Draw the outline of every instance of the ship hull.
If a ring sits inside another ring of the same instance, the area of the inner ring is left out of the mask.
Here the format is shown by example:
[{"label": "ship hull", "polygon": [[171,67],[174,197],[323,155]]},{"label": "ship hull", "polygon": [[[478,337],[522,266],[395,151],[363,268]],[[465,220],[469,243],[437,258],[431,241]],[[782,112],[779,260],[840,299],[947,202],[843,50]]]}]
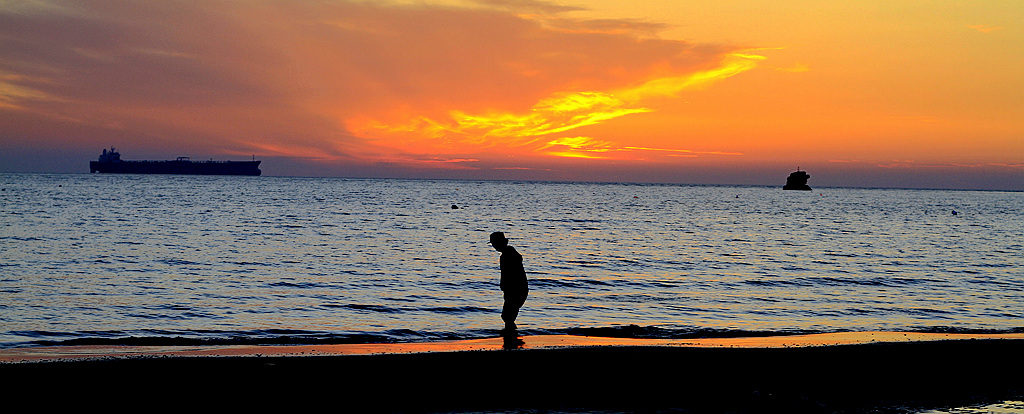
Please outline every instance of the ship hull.
[{"label": "ship hull", "polygon": [[261,175],[261,171],[258,167],[261,161],[179,161],[114,161],[110,162],[96,161],[90,161],[90,173],[138,174],[172,174],[195,175],[238,175],[257,176]]}]

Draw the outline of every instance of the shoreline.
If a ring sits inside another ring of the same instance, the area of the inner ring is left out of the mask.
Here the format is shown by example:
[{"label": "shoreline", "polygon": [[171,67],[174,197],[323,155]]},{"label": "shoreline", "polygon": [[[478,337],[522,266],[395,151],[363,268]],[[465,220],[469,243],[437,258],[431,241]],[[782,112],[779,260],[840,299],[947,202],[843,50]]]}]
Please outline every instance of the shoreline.
[{"label": "shoreline", "polygon": [[149,357],[235,357],[376,355],[502,350],[515,349],[519,350],[590,347],[673,347],[696,348],[795,348],[884,343],[978,340],[987,339],[1024,340],[1024,333],[983,334],[870,331],[746,337],[672,339],[626,338],[566,335],[535,335],[519,336],[520,343],[509,344],[501,337],[461,340],[397,343],[377,343],[298,345],[191,345],[187,346],[143,345],[98,345],[40,346],[0,349],[0,364],[35,362],[52,362],[91,359],[107,359]]},{"label": "shoreline", "polygon": [[[0,351],[6,363],[0,363],[0,375],[11,380],[7,395],[57,406],[80,407],[85,403],[106,407],[132,402],[165,409],[331,409],[344,412],[416,413],[496,412],[599,413],[634,412],[720,413],[910,413],[928,409],[994,402],[1024,397],[1024,334],[927,334],[892,332],[864,332],[747,338],[680,339],[676,340],[554,336],[521,336],[522,348],[508,350],[502,338],[406,344],[368,344],[281,346],[141,347],[51,347]],[[20,354],[20,362],[10,362],[14,353]]]}]

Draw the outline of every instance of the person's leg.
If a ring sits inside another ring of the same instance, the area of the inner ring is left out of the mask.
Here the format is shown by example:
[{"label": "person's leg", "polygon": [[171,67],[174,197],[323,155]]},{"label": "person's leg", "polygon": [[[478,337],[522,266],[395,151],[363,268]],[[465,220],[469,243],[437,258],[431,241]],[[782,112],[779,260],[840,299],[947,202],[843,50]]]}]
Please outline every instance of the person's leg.
[{"label": "person's leg", "polygon": [[504,303],[501,316],[503,321],[505,322],[506,329],[516,329],[515,321],[521,308],[525,302],[527,295],[526,291],[522,293],[517,293],[513,294],[505,293],[504,298]]},{"label": "person's leg", "polygon": [[516,326],[514,322],[517,317],[519,309],[513,302],[508,299],[506,299],[502,310],[501,317],[505,324],[506,329],[516,329]]}]

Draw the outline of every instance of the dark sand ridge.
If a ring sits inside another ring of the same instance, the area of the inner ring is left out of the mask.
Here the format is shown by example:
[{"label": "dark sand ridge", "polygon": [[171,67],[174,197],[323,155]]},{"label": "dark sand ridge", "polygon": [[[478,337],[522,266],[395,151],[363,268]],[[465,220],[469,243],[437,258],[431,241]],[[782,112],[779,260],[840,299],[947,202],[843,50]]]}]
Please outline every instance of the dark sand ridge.
[{"label": "dark sand ridge", "polygon": [[276,409],[294,411],[309,409],[346,412],[444,412],[524,409],[569,411],[594,410],[761,413],[766,412],[899,412],[906,407],[938,407],[1024,397],[1024,334],[940,334],[868,332],[769,337],[662,340],[558,336],[525,336],[520,350],[506,350],[502,338],[431,343],[286,346],[223,346],[161,347],[89,346],[0,349],[0,374],[8,398],[43,402],[48,409],[63,406],[127,407],[174,409]]}]

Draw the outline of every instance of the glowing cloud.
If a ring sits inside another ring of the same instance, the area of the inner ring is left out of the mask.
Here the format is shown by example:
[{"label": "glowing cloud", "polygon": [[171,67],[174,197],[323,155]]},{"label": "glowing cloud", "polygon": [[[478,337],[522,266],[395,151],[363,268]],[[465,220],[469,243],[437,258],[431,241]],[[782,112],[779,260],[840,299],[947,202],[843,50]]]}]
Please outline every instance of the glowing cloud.
[{"label": "glowing cloud", "polygon": [[714,68],[680,76],[662,78],[649,81],[638,87],[619,92],[621,96],[630,101],[637,101],[645,98],[658,97],[673,97],[684,90],[704,86],[716,81],[722,80],[754,68],[758,61],[766,59],[764,56],[739,53],[734,53],[725,56],[720,65]]},{"label": "glowing cloud", "polygon": [[[571,0],[0,0],[0,171],[82,172],[103,147],[117,146],[127,159],[263,157],[266,175],[294,175],[621,180],[766,184],[778,164],[785,174],[794,163],[861,174],[893,159],[917,160],[908,170],[925,165],[976,165],[992,188],[1021,188],[1020,155],[1024,152],[1021,94],[1024,39],[1014,25],[1024,3],[1016,0],[989,2],[930,2],[928,8],[908,7],[899,2],[773,2],[769,17],[759,1],[701,2]],[[891,182],[893,174],[867,174],[865,183]],[[937,186],[945,185],[941,173],[927,172]],[[826,160],[862,160],[853,164]]]},{"label": "glowing cloud", "polygon": [[[16,124],[9,129],[35,130],[24,135],[25,146],[40,135],[75,136],[74,144],[93,151],[114,144],[140,157],[139,148],[175,153],[196,152],[292,157],[324,163],[357,163],[468,164],[509,154],[568,157],[622,156],[634,138],[608,135],[597,129],[621,117],[655,111],[661,105],[652,98],[671,98],[688,89],[697,88],[753,68],[761,58],[731,47],[656,38],[662,24],[626,19],[586,19],[567,17],[581,8],[531,0],[480,0],[466,7],[370,2],[140,0],[99,2],[43,0],[0,11],[0,38],[5,39],[4,59],[0,61],[0,109]],[[586,144],[567,145],[578,135],[598,137]],[[112,136],[131,137],[127,142],[110,142]]]},{"label": "glowing cloud", "polygon": [[538,150],[550,155],[563,157],[582,158],[603,159],[608,157],[599,154],[612,151],[613,147],[611,143],[604,141],[600,141],[587,137],[572,137],[570,138],[559,138],[548,142]]},{"label": "glowing cloud", "polygon": [[[377,140],[379,145],[388,145],[396,135],[414,134],[425,138],[419,142],[421,149],[428,152],[436,150],[435,146],[449,146],[455,143],[461,146],[492,146],[499,141],[506,147],[523,149],[553,156],[580,158],[611,158],[611,156],[594,154],[613,151],[654,150],[650,148],[633,147],[581,137],[562,137],[545,140],[540,138],[602,123],[626,115],[653,111],[640,105],[641,101],[652,98],[674,97],[686,90],[705,86],[754,68],[764,56],[742,53],[727,54],[714,68],[644,81],[636,86],[605,92],[600,91],[558,92],[540,100],[523,114],[497,110],[481,114],[471,114],[456,110],[450,111],[447,119],[435,119],[427,117],[418,117],[410,123],[389,125],[366,119],[349,122],[349,127],[358,135]],[[726,152],[678,150],[659,150],[682,153],[694,156],[701,154],[739,154]],[[552,152],[552,147],[563,149]],[[426,138],[433,140],[432,144],[427,142]],[[410,143],[405,139],[403,146]]]}]

